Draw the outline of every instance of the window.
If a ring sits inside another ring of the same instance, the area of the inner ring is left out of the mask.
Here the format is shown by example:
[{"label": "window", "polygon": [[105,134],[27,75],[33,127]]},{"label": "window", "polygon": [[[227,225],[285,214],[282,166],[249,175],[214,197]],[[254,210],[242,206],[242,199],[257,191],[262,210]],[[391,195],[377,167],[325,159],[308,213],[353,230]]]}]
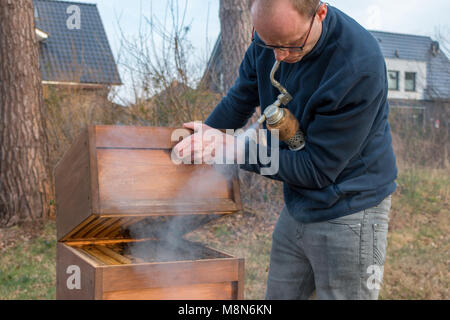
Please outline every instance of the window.
[{"label": "window", "polygon": [[399,90],[399,71],[395,71],[389,70],[388,73],[388,89],[391,90]]},{"label": "window", "polygon": [[410,72],[405,72],[405,91],[416,91],[416,73]]}]

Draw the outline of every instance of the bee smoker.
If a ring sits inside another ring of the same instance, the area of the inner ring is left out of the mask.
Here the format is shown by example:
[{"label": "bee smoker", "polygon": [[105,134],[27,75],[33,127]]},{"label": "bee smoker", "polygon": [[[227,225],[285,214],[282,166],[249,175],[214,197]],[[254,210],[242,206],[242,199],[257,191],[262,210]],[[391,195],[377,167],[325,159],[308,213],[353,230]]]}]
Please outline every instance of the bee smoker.
[{"label": "bee smoker", "polygon": [[279,130],[279,139],[287,144],[291,151],[298,151],[305,147],[305,141],[303,132],[299,128],[299,122],[287,108],[279,107],[282,105],[286,106],[292,99],[292,97],[284,87],[279,82],[274,79],[274,76],[280,65],[281,61],[276,61],[271,71],[270,76],[271,83],[280,91],[280,95],[278,96],[276,101],[265,109],[263,115],[257,120],[261,124],[267,120],[267,128],[271,131],[275,129]]}]

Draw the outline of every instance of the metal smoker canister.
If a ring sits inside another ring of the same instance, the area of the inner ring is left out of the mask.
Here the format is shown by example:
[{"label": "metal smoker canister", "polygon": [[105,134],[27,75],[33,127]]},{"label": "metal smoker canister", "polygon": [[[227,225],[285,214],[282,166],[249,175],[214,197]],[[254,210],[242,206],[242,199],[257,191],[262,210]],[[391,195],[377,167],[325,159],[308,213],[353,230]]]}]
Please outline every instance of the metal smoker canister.
[{"label": "metal smoker canister", "polygon": [[280,65],[280,61],[276,61],[273,67],[270,75],[270,79],[273,85],[281,92],[276,101],[265,109],[263,114],[257,121],[262,124],[267,119],[267,128],[271,131],[275,129],[279,130],[279,139],[287,144],[290,150],[295,151],[303,149],[305,145],[304,133],[300,130],[298,121],[295,117],[288,109],[279,107],[282,105],[287,105],[292,99],[292,97],[282,85],[274,79],[274,75]]}]

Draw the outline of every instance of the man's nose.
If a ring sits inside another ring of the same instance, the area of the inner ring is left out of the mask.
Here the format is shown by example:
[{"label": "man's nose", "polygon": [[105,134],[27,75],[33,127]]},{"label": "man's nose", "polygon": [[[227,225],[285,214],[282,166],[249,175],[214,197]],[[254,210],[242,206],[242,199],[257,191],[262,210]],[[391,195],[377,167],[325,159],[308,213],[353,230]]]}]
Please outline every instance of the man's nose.
[{"label": "man's nose", "polygon": [[282,61],[289,56],[289,51],[287,50],[274,49],[275,59],[278,61]]}]

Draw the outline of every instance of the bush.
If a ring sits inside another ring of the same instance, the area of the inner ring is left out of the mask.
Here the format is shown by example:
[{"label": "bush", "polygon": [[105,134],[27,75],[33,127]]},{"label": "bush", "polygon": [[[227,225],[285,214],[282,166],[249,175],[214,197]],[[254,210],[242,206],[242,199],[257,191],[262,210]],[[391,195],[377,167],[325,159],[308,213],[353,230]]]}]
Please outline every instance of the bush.
[{"label": "bush", "polygon": [[413,165],[416,166],[436,168],[448,168],[449,164],[449,140],[448,129],[445,125],[438,128],[419,122],[411,121],[411,117],[407,117],[400,109],[391,109],[390,118],[389,117],[393,139],[393,145],[397,160],[400,167]]}]

